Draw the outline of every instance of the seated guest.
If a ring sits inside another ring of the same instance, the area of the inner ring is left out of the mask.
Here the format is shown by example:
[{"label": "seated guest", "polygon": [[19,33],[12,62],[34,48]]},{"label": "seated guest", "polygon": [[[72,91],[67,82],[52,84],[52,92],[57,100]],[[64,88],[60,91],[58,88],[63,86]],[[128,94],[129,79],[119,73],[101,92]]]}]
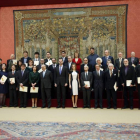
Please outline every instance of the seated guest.
[{"label": "seated guest", "polygon": [[[30,72],[29,75],[29,81],[31,85],[31,88],[32,86],[34,90],[35,88],[38,87],[39,87],[39,80],[40,76],[38,72],[37,71],[37,67],[35,64],[33,67],[33,72]],[[32,103],[32,108],[37,108],[37,103],[38,93],[31,93]]]},{"label": "seated guest", "polygon": [[93,66],[91,67],[94,68],[96,63],[96,58],[100,57],[96,54],[95,55],[95,51],[94,48],[90,48],[90,50],[91,54],[87,57],[88,59],[88,63]]},{"label": "seated guest", "polygon": [[95,97],[95,109],[99,108],[98,107],[98,95],[99,97],[99,101],[100,99],[99,104],[101,109],[103,109],[102,102],[102,97],[104,85],[104,73],[101,69],[100,71],[100,65],[98,64],[95,65],[96,70],[94,71],[93,72],[93,86]]},{"label": "seated guest", "polygon": [[114,88],[115,82],[116,84],[116,89],[117,87],[117,81],[118,75],[118,71],[114,69],[114,66],[111,62],[108,66],[109,70],[105,72],[105,86],[107,94],[107,96],[108,108],[106,109],[110,109],[111,107],[111,97],[112,95],[114,109],[117,109],[117,99],[116,92]]},{"label": "seated guest", "polygon": [[121,92],[122,88],[120,76],[120,69],[123,65],[124,67],[124,62],[123,64],[124,58],[122,58],[122,53],[120,51],[118,54],[118,59],[115,60],[115,69],[119,70],[118,71],[118,90],[120,90]]},{"label": "seated guest", "polygon": [[[21,66],[21,70],[17,71],[16,76],[16,80],[18,84],[20,90],[20,86],[22,89],[24,85],[25,86],[28,87],[28,83],[29,75],[28,71],[25,70],[26,66],[27,65],[23,64]],[[27,92],[23,92],[19,91],[20,95],[20,104],[19,108],[23,108],[22,107],[26,108],[27,104]]]},{"label": "seated guest", "polygon": [[71,93],[72,99],[73,108],[77,108],[78,93],[78,88],[80,88],[80,84],[78,71],[77,73],[76,70],[76,64],[72,64],[72,70],[70,74],[69,72],[69,88],[71,89]]},{"label": "seated guest", "polygon": [[41,88],[42,103],[42,108],[45,108],[46,106],[46,98],[47,96],[47,100],[48,108],[52,107],[51,106],[51,90],[52,84],[51,86],[52,82],[52,77],[53,79],[52,74],[49,70],[47,70],[45,65],[42,65],[42,70],[43,70],[40,74]]},{"label": "seated guest", "polygon": [[81,68],[80,73],[84,72],[84,67],[86,64],[89,68],[89,70],[87,71],[92,72],[93,72],[92,64],[91,66],[88,62],[88,58],[86,56],[83,60],[84,62],[81,66]]},{"label": "seated guest", "polygon": [[71,61],[76,64],[76,70],[80,75],[80,69],[82,62],[81,58],[79,58],[79,53],[75,52],[77,53],[74,53],[74,59]]},{"label": "seated guest", "polygon": [[7,60],[7,70],[8,72],[11,71],[11,67],[13,63],[14,58],[15,60],[15,56],[16,55],[12,54],[10,55],[10,59]]},{"label": "seated guest", "polygon": [[[96,65],[97,63],[100,67],[100,70],[103,71],[104,70],[104,66],[102,64],[102,59],[101,58],[97,58],[96,61]],[[94,72],[96,69],[95,67]]]},{"label": "seated guest", "polygon": [[[0,81],[0,107],[1,109],[3,105],[5,108],[6,104],[5,106],[6,95],[8,92],[8,81],[6,80],[5,84],[1,79]],[[0,80],[2,77],[3,75],[7,77],[8,77],[8,72],[6,70],[6,65],[4,62],[2,65],[2,71],[0,71]]]},{"label": "seated guest", "polygon": [[114,64],[114,60],[112,56],[109,56],[109,50],[105,50],[105,56],[102,57],[102,61],[104,61],[102,63],[105,68],[107,65],[107,60],[110,59],[112,64]]},{"label": "seated guest", "polygon": [[2,71],[2,59],[0,57],[0,71]]},{"label": "seated guest", "polygon": [[68,62],[68,58],[66,56],[66,52],[64,51],[61,52],[62,55],[63,65],[66,65]]},{"label": "seated guest", "polygon": [[138,91],[139,103],[139,111],[140,109],[140,83],[138,79],[140,76],[140,64],[138,65],[137,65],[135,69],[136,71],[136,75],[137,85]]},{"label": "seated guest", "polygon": [[[9,91],[10,103],[10,107],[17,107],[18,103],[16,89],[17,91],[17,86],[16,75],[17,71],[16,73],[16,68],[14,64],[13,64],[11,68],[12,71],[9,72],[8,75]],[[12,80],[10,79],[13,78]]]},{"label": "seated guest", "polygon": [[[133,107],[133,95],[135,80],[135,70],[133,66],[129,65],[128,59],[124,59],[124,66],[121,67],[120,72],[121,83],[124,88],[123,96],[124,98],[124,105],[123,109],[126,109],[128,106],[127,92],[129,92],[130,110],[131,109],[132,111]],[[127,81],[128,82],[127,80],[130,80],[131,80],[131,81],[130,85],[127,85]]]},{"label": "seated guest", "polygon": [[33,71],[33,64],[34,64],[33,60],[29,60],[29,64],[26,68],[26,71],[31,72]]},{"label": "seated guest", "polygon": [[104,71],[108,71],[110,69],[108,67],[111,62],[111,60],[109,58],[107,61],[107,66],[104,67]]},{"label": "seated guest", "polygon": [[[90,72],[88,71],[89,67],[87,65],[85,66],[84,67],[84,72],[81,73],[81,85],[83,93],[83,100],[84,104],[83,108],[87,108],[85,107],[91,108],[90,103],[91,91],[92,85],[93,75],[92,77],[92,72]],[[89,85],[85,84],[85,81],[88,81],[89,83]]]},{"label": "seated guest", "polygon": [[46,63],[51,60],[52,60],[51,55],[50,51],[49,53],[48,51],[46,54],[46,59],[44,59],[45,64]]},{"label": "seated guest", "polygon": [[135,58],[135,52],[131,52],[131,57],[129,59],[128,57],[129,65],[135,66],[134,67],[138,65],[139,64],[139,60],[136,56]]},{"label": "seated guest", "polygon": [[40,59],[40,63],[37,67],[38,70],[40,70],[42,66],[42,64],[43,66],[45,62],[44,59]]},{"label": "seated guest", "polygon": [[19,70],[21,70],[22,61],[20,59],[17,63],[17,69],[16,67],[17,72]]},{"label": "seated guest", "polygon": [[65,106],[66,92],[66,88],[68,84],[68,72],[67,67],[63,65],[63,59],[61,58],[59,58],[59,65],[60,66],[56,67],[54,76],[55,86],[56,87],[57,87],[57,108],[60,108],[61,106],[61,92],[62,94],[62,107],[64,110]]},{"label": "seated guest", "polygon": [[29,57],[28,56],[28,52],[26,51],[23,52],[24,57],[21,58],[21,60],[23,64],[27,63],[28,65],[29,61],[30,60],[32,59]]},{"label": "seated guest", "polygon": [[68,64],[67,62],[65,66],[67,67],[69,73],[71,73],[72,64],[74,64],[72,61],[72,57],[70,56],[68,56]]},{"label": "seated guest", "polygon": [[40,63],[39,52],[35,52],[34,54],[34,58],[33,61],[39,61]]}]

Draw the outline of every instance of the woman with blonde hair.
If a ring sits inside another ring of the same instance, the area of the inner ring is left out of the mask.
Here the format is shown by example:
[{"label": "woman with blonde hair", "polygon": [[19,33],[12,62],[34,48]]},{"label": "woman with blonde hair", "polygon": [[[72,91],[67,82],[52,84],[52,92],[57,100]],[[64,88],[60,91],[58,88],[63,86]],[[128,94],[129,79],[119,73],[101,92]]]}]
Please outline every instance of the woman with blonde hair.
[{"label": "woman with blonde hair", "polygon": [[69,87],[71,90],[72,100],[73,108],[77,108],[78,93],[78,88],[80,88],[80,84],[79,75],[77,71],[76,70],[76,64],[72,64],[72,68],[71,66],[72,70],[71,73],[69,75]]}]

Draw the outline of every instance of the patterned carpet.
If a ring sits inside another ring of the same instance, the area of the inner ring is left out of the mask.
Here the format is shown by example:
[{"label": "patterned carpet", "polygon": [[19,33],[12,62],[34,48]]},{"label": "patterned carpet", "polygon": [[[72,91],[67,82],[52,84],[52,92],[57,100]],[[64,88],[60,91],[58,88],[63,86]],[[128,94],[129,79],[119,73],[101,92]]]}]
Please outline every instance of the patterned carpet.
[{"label": "patterned carpet", "polygon": [[140,124],[112,124],[104,123],[106,124],[98,123],[68,123],[38,122],[0,122],[0,140],[48,140],[97,140],[104,140],[102,139],[111,140],[131,140],[135,139],[136,140],[140,139]]}]

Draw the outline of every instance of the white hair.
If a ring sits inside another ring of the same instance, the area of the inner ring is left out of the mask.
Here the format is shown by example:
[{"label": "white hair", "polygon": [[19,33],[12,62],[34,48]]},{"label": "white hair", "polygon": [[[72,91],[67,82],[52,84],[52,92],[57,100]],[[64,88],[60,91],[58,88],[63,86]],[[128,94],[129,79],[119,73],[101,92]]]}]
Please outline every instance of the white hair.
[{"label": "white hair", "polygon": [[46,65],[44,63],[41,67],[41,68],[45,66],[46,68]]},{"label": "white hair", "polygon": [[111,63],[109,63],[108,67],[110,66],[114,66],[113,67],[115,66]]},{"label": "white hair", "polygon": [[104,50],[107,51],[109,54],[109,50]]},{"label": "white hair", "polygon": [[98,57],[97,59],[96,57],[96,64],[98,60],[102,63],[102,59]]},{"label": "white hair", "polygon": [[131,54],[135,54],[135,52],[131,52]]},{"label": "white hair", "polygon": [[86,65],[83,67],[87,67],[90,68],[88,67],[90,66]]}]

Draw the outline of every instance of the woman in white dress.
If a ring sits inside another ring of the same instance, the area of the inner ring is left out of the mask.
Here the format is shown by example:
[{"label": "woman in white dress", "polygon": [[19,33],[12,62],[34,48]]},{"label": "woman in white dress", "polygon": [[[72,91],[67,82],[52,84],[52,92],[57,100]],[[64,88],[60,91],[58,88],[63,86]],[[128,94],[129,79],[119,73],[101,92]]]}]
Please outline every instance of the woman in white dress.
[{"label": "woman in white dress", "polygon": [[71,89],[72,99],[73,108],[77,108],[78,93],[78,88],[80,88],[79,74],[78,73],[76,70],[76,64],[72,64],[72,68],[71,66],[72,69],[70,74],[69,75],[69,88]]}]

